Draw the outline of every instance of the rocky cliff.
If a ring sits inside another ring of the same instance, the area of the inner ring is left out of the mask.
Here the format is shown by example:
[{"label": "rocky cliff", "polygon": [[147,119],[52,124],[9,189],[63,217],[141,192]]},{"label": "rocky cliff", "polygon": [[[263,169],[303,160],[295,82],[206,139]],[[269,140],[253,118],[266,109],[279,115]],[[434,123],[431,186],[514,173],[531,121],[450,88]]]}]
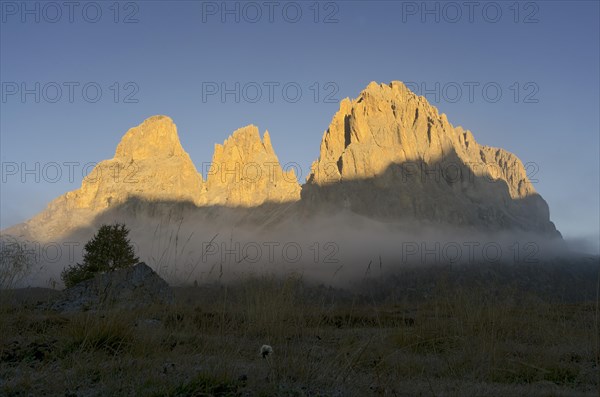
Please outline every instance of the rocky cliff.
[{"label": "rocky cliff", "polygon": [[202,178],[188,155],[181,146],[175,124],[168,116],[152,116],[138,126],[128,130],[121,140],[112,159],[102,161],[83,179],[81,188],[67,193],[52,201],[44,211],[16,228],[11,228],[9,232],[42,241],[61,237],[73,229],[87,225],[95,216],[112,207],[122,204],[132,197],[137,197],[144,200],[167,200],[188,201],[199,204],[203,183]]},{"label": "rocky cliff", "polygon": [[50,203],[47,209],[24,224],[7,230],[12,233],[45,240],[61,236],[135,197],[140,202],[186,202],[193,208],[253,208],[258,206],[286,204],[277,211],[286,216],[295,208],[301,216],[329,211],[346,210],[380,220],[409,220],[495,231],[515,229],[551,235],[559,235],[550,219],[547,204],[535,191],[520,160],[505,150],[479,145],[470,131],[455,127],[424,98],[416,95],[400,82],[388,84],[371,83],[355,100],[344,99],[322,139],[319,157],[313,164],[305,185],[301,188],[293,171],[283,170],[273,149],[268,131],[261,140],[258,128],[251,125],[235,131],[222,145],[218,144],[205,182],[182,147],[173,121],[165,116],[154,116],[128,131],[117,146],[114,158],[100,162],[83,182],[80,189],[67,193]]},{"label": "rocky cliff", "polygon": [[527,177],[524,166],[518,158],[505,150],[478,145],[470,131],[450,125],[445,114],[441,114],[423,97],[415,95],[403,83],[377,84],[373,82],[354,100],[344,98],[321,142],[319,159],[313,163],[303,191],[303,199],[316,205],[342,206],[358,213],[383,218],[403,218],[479,227],[491,230],[517,228],[524,230],[555,234],[556,230],[550,219],[547,203],[538,195]]},{"label": "rocky cliff", "polygon": [[300,199],[300,186],[293,170],[283,171],[271,144],[269,133],[266,130],[261,142],[258,127],[251,125],[235,131],[222,145],[216,144],[214,153],[207,179],[205,196],[203,203],[207,205],[215,205],[251,207],[260,205],[268,202],[277,203],[296,201]]},{"label": "rocky cliff", "polygon": [[124,202],[128,197],[135,196],[148,200],[166,200],[189,201],[199,204],[203,181],[190,158],[181,146],[175,124],[168,116],[155,116],[145,120],[142,124],[127,131],[118,145],[113,159],[100,162],[90,175],[83,182],[81,189],[66,194],[67,201],[77,208],[88,208],[95,211],[100,211],[112,205]]}]

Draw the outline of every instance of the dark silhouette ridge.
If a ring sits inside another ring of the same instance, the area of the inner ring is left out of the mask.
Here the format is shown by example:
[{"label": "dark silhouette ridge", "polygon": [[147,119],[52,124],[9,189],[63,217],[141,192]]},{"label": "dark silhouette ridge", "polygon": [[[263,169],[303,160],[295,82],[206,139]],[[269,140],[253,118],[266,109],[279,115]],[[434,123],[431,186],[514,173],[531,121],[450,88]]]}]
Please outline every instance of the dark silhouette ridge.
[{"label": "dark silhouette ridge", "polygon": [[[373,178],[348,180],[321,186],[309,182],[303,185],[300,204],[306,210],[316,210],[325,208],[330,211],[344,207],[355,213],[384,221],[389,220],[404,220],[421,221],[435,224],[474,228],[486,231],[515,230],[538,233],[552,237],[561,237],[551,220],[548,205],[538,193],[516,200],[510,196],[508,185],[501,179],[492,179],[486,176],[478,176],[452,151],[439,161],[432,164],[421,160],[404,163],[394,163],[389,165],[383,173]],[[419,197],[428,199],[418,201]]]},{"label": "dark silhouette ridge", "polygon": [[[300,263],[278,262],[280,258],[268,263],[264,269],[280,272],[303,266],[314,280],[329,280],[342,277],[360,280],[369,261],[383,259],[388,273],[412,263],[432,265],[431,261],[420,262],[419,255],[403,261],[402,244],[426,243],[430,250],[438,241],[443,245],[448,241],[460,244],[465,241],[495,242],[504,247],[501,261],[512,262],[513,251],[506,248],[517,242],[521,245],[536,241],[535,260],[543,262],[566,251],[566,246],[550,219],[548,206],[538,194],[519,199],[511,198],[507,184],[502,180],[491,180],[486,176],[475,176],[454,154],[449,153],[443,160],[435,163],[415,162],[390,165],[381,175],[367,179],[348,180],[322,186],[311,183],[304,184],[300,201],[281,203],[268,202],[255,207],[199,206],[190,201],[150,201],[134,196],[91,217],[89,224],[72,229],[55,241],[86,242],[101,224],[124,223],[131,229],[133,243],[138,237],[141,244],[138,255],[170,282],[191,282],[200,274],[204,274],[223,259],[214,255],[196,266],[191,264],[199,261],[207,243],[218,234],[218,244],[228,243],[230,239],[243,245],[248,242],[263,246],[264,241],[296,242],[303,243],[304,255]],[[310,250],[314,242],[319,242],[321,259],[331,252],[323,249],[325,243],[334,242],[340,250],[339,262],[314,264]],[[236,271],[253,272],[253,264],[239,264],[237,256],[227,263],[226,275]],[[461,170],[455,174],[415,172],[421,164],[426,170]],[[164,275],[160,270],[173,264],[179,273]],[[485,263],[480,258],[468,263]],[[521,260],[529,254],[521,250]],[[55,263],[61,270],[64,263]],[[190,246],[186,246],[187,239],[191,239]],[[443,256],[438,263],[445,264]],[[343,270],[335,277],[337,269]]]},{"label": "dark silhouette ridge", "polygon": [[[284,221],[301,222],[328,216],[345,211],[383,222],[407,221],[416,227],[421,225],[465,228],[484,232],[511,231],[530,232],[552,238],[561,236],[551,221],[547,203],[537,194],[517,199],[510,197],[508,186],[504,180],[475,175],[470,168],[461,161],[455,153],[451,152],[435,163],[420,161],[390,164],[383,173],[373,178],[348,180],[320,186],[310,181],[302,185],[301,200],[286,203],[269,202],[253,207],[234,207],[221,205],[197,206],[192,201],[150,201],[134,196],[95,215],[94,224],[115,222],[124,216],[144,215],[152,218],[170,214],[177,217],[185,217],[196,213],[205,223],[228,224],[232,227],[244,225],[262,228],[268,228]],[[5,230],[6,234],[18,234],[20,224]],[[48,214],[49,222],[53,215]]]}]

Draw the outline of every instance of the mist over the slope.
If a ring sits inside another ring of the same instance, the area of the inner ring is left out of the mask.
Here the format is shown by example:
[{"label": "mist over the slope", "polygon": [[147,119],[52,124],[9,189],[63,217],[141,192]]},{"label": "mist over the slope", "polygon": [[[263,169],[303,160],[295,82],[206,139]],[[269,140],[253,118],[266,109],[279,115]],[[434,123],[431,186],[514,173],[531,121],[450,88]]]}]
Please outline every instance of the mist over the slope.
[{"label": "mist over the slope", "polygon": [[[404,268],[492,264],[512,265],[537,264],[571,255],[566,243],[559,238],[553,239],[522,231],[482,232],[477,230],[409,222],[381,222],[348,212],[321,214],[302,219],[291,211],[290,215],[276,221],[264,216],[261,223],[242,221],[231,213],[195,211],[174,215],[171,211],[154,213],[121,214],[110,219],[98,219],[97,223],[58,242],[28,242],[27,246],[34,249],[36,256],[36,265],[31,275],[21,282],[25,285],[38,286],[61,286],[60,273],[65,267],[81,261],[84,245],[92,237],[100,223],[125,223],[130,230],[130,239],[140,260],[145,262],[172,285],[182,285],[236,281],[252,275],[270,274],[284,276],[292,273],[301,275],[307,281],[342,287],[367,279],[393,274]],[[14,241],[3,238],[4,244]]]},{"label": "mist over the slope", "polygon": [[565,242],[568,247],[570,251],[575,252],[596,256],[600,255],[600,240],[598,236],[584,236],[582,237],[577,237],[565,238]]}]

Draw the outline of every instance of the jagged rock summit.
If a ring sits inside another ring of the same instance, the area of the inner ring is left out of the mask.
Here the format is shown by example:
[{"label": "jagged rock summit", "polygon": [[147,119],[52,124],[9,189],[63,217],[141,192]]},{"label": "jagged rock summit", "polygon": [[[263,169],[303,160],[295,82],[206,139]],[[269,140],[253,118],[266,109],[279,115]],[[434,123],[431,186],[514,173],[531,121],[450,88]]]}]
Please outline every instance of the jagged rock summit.
[{"label": "jagged rock summit", "polygon": [[203,183],[201,175],[197,171],[189,156],[181,146],[175,124],[168,116],[152,116],[141,124],[127,131],[118,145],[113,159],[101,162],[83,183],[81,189],[70,194],[75,206],[91,209],[95,211],[102,210],[112,205],[121,203],[133,196],[148,200],[173,200],[200,203],[200,196]]},{"label": "jagged rock summit", "polygon": [[[277,210],[279,217],[293,213],[307,216],[344,210],[385,221],[410,220],[493,231],[517,229],[554,236],[559,235],[550,219],[548,205],[535,191],[520,160],[506,150],[479,145],[470,131],[455,127],[424,98],[413,94],[401,81],[388,84],[371,83],[354,100],[344,99],[322,139],[319,157],[313,164],[305,185],[299,186],[293,170],[283,170],[274,151],[268,131],[261,138],[257,126],[250,125],[239,129],[221,144],[216,145],[210,169],[205,182],[180,144],[175,123],[167,116],[154,116],[128,131],[117,146],[114,158],[100,162],[79,188],[56,199],[44,211],[25,223],[4,231],[40,240],[57,239],[78,227],[91,225],[95,217],[133,198],[148,202],[192,202],[192,208],[268,208]],[[210,220],[225,219],[220,212],[214,212]]]},{"label": "jagged rock summit", "polygon": [[311,202],[340,205],[362,214],[379,217],[408,218],[467,226],[475,226],[493,230],[514,228],[551,234],[557,233],[553,223],[549,219],[548,205],[535,191],[520,160],[514,155],[502,149],[478,145],[470,131],[450,125],[445,114],[441,114],[423,97],[415,95],[401,82],[395,81],[390,84],[378,84],[373,82],[354,100],[344,99],[322,139],[319,159],[313,163],[303,191],[303,198]]},{"label": "jagged rock summit", "polygon": [[190,158],[181,146],[175,124],[168,116],[152,116],[138,126],[128,130],[118,145],[113,158],[99,162],[82,182],[81,188],[67,193],[52,201],[45,210],[16,229],[13,233],[42,241],[61,237],[76,228],[88,225],[96,215],[133,197],[149,201],[164,200],[188,201],[200,205],[203,181]]},{"label": "jagged rock summit", "polygon": [[174,156],[179,157],[185,157],[187,154],[183,149],[180,143],[176,127],[171,118],[163,115],[158,115],[147,118],[142,124],[127,131],[119,143],[116,150],[115,158],[129,159],[133,161],[140,161],[150,159],[170,158]]},{"label": "jagged rock summit", "polygon": [[252,124],[235,131],[222,145],[216,143],[210,170],[207,177],[205,203],[209,205],[241,206],[246,207],[257,206],[266,203],[278,203],[298,201],[300,197],[300,187],[293,169],[286,171],[282,170],[280,163],[273,149],[268,131],[265,132],[261,142],[258,128]]}]

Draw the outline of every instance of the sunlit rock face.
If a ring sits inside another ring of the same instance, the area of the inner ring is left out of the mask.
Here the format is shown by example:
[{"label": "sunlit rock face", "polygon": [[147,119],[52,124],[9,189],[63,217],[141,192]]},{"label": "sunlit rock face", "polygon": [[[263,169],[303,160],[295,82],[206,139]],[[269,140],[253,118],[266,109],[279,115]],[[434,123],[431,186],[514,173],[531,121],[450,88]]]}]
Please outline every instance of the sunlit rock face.
[{"label": "sunlit rock face", "polygon": [[181,146],[175,124],[168,116],[152,116],[139,125],[128,130],[119,143],[113,158],[99,162],[82,182],[81,188],[67,193],[52,201],[45,210],[17,228],[10,230],[37,239],[45,240],[58,238],[69,233],[72,229],[88,225],[96,215],[108,209],[123,203],[132,197],[136,197],[146,200],[173,200],[200,203],[203,181],[190,158]]},{"label": "sunlit rock face", "polygon": [[[266,130],[261,140],[258,128],[252,125],[238,129],[221,144],[216,145],[210,169],[205,182],[180,143],[176,126],[168,116],[154,116],[128,131],[121,140],[112,159],[100,162],[82,183],[81,188],[65,194],[50,203],[47,209],[26,222],[4,231],[37,239],[47,240],[66,235],[78,227],[90,227],[95,220],[110,221],[111,210],[117,208],[135,218],[137,212],[160,216],[169,205],[184,203],[187,212],[180,217],[188,218],[191,210],[212,214],[211,222],[227,222],[223,208],[251,209],[259,206],[286,216],[294,214],[299,222],[306,217],[327,215],[339,211],[348,211],[379,220],[391,221],[404,220],[488,230],[522,230],[556,236],[558,232],[550,220],[548,205],[535,191],[520,160],[505,150],[479,145],[470,131],[451,125],[446,116],[399,81],[388,84],[371,83],[355,100],[344,99],[322,139],[318,160],[313,163],[306,184],[301,187],[293,170],[282,169]],[[172,203],[160,206],[148,211],[146,203]]]},{"label": "sunlit rock face", "polygon": [[158,202],[187,203],[197,207],[251,207],[269,203],[273,204],[292,203],[300,199],[300,186],[293,170],[283,171],[271,144],[268,131],[261,140],[257,126],[248,126],[237,130],[222,145],[216,144],[211,168],[206,183],[180,144],[175,123],[167,116],[152,116],[138,126],[128,130],[119,143],[113,158],[99,163],[82,182],[81,188],[67,193],[52,201],[45,210],[25,223],[5,231],[41,240],[55,239],[66,235],[74,229],[90,225],[98,215],[135,199],[136,205],[127,205],[130,211],[148,212],[139,206],[144,202]]},{"label": "sunlit rock face", "polygon": [[123,137],[117,147],[114,158],[100,162],[94,171],[84,180],[80,189],[66,194],[68,200],[76,208],[88,208],[96,211],[105,209],[115,204],[120,204],[132,196],[149,200],[166,200],[189,201],[199,204],[203,183],[202,178],[188,155],[181,146],[175,124],[168,116],[153,116],[138,126],[130,129]]},{"label": "sunlit rock face", "polygon": [[423,97],[415,95],[401,81],[388,84],[371,83],[355,100],[344,99],[322,139],[319,158],[312,166],[303,191],[303,199],[314,204],[327,203],[348,208],[362,214],[388,218],[409,218],[494,229],[505,229],[516,227],[526,230],[555,234],[556,229],[549,219],[548,205],[535,191],[520,160],[505,150],[478,145],[470,131],[450,125],[445,114],[441,114]]},{"label": "sunlit rock face", "polygon": [[257,126],[250,125],[236,130],[222,145],[216,144],[210,170],[207,175],[205,204],[215,205],[251,207],[267,203],[282,203],[300,200],[300,187],[293,169],[287,171],[283,170],[273,149],[268,131],[264,133],[262,141]]}]

